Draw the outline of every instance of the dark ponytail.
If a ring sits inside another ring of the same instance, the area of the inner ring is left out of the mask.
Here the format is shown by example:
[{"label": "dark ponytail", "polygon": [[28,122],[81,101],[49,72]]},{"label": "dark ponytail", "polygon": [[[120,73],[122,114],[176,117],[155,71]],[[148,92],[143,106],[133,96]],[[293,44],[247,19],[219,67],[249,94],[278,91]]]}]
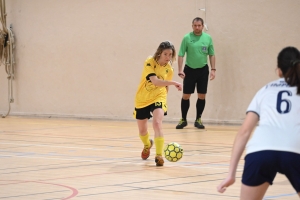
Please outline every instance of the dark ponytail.
[{"label": "dark ponytail", "polygon": [[297,94],[300,95],[300,60],[295,60],[291,62],[292,65],[285,75],[286,76],[284,76],[287,83],[291,86],[296,86],[297,88]]},{"label": "dark ponytail", "polygon": [[294,47],[286,47],[279,53],[277,58],[278,68],[280,68],[284,77],[286,82],[291,86],[296,86],[297,88],[297,94],[300,95],[300,53],[298,49]]}]

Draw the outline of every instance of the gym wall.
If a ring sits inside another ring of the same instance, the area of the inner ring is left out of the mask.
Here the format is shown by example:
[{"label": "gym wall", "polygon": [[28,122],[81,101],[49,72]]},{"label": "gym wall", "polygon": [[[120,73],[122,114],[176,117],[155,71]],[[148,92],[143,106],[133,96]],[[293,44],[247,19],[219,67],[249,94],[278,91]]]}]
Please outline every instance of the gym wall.
[{"label": "gym wall", "polygon": [[[277,79],[276,70],[276,58],[279,51],[283,48],[291,45],[300,48],[300,22],[300,0],[254,0],[250,1],[222,0],[178,0],[150,1],[132,0],[128,1],[82,0],[10,0],[6,2],[7,24],[12,24],[16,42],[15,55],[16,65],[14,85],[14,102],[11,106],[10,116],[67,117],[99,119],[132,120],[135,93],[140,79],[144,61],[149,55],[153,55],[160,42],[167,40],[172,41],[178,52],[183,36],[192,30],[192,19],[198,16],[203,18],[208,28],[206,32],[212,36],[214,42],[216,57],[216,79],[209,82],[206,107],[203,116],[204,123],[239,124],[244,119],[246,109],[257,90],[270,81]],[[174,87],[170,87],[168,99],[168,114],[163,121],[176,122],[181,118],[180,105],[182,93],[177,91]],[[3,64],[0,68],[0,115],[8,110],[8,88],[7,77]],[[196,93],[191,98],[188,120],[194,120],[196,113]],[[177,61],[173,64],[175,80],[182,81],[177,75]]]}]

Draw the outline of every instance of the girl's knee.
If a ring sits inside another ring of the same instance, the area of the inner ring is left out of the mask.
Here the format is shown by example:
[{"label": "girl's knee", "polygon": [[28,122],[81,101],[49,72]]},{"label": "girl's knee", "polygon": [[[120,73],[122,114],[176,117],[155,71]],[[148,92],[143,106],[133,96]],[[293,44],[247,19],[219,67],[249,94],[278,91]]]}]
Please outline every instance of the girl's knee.
[{"label": "girl's knee", "polygon": [[156,129],[161,129],[162,125],[162,121],[158,120],[153,120],[153,128]]}]

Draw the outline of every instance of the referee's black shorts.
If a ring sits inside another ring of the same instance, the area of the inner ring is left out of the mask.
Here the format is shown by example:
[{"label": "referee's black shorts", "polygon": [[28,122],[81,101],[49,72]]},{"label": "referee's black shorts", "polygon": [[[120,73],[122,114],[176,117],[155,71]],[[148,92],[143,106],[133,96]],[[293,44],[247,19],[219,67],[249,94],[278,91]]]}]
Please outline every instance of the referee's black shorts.
[{"label": "referee's black shorts", "polygon": [[190,66],[185,65],[184,69],[185,77],[183,81],[183,93],[186,94],[190,94],[194,93],[195,89],[196,86],[197,88],[197,93],[206,94],[207,92],[208,81],[209,75],[209,70],[208,65],[203,66],[205,67],[195,69],[188,67]]}]

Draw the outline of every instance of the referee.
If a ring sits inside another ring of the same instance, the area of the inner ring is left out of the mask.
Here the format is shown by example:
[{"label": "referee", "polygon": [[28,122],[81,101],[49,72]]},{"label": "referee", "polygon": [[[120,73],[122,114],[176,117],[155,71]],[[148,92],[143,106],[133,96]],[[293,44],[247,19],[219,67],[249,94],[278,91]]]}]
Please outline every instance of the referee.
[{"label": "referee", "polygon": [[[202,18],[196,17],[198,18],[193,19],[192,24],[193,32],[186,34],[183,38],[178,55],[178,74],[183,80],[183,95],[181,101],[181,111],[182,117],[175,129],[183,129],[187,124],[187,115],[190,105],[190,97],[194,92],[196,87],[197,89],[198,97],[196,105],[197,112],[195,121],[194,126],[200,129],[204,129],[205,127],[201,120],[202,114],[204,110],[206,101],[205,102],[205,98],[207,91],[208,79],[210,73],[210,80],[214,80],[216,71],[215,64],[215,59],[214,48],[212,39],[210,35],[202,31],[204,26],[204,22]],[[183,57],[185,56],[185,52],[187,54],[184,69],[183,68]],[[207,59],[209,56],[210,64],[211,68],[209,73],[209,68],[207,64]]]}]

